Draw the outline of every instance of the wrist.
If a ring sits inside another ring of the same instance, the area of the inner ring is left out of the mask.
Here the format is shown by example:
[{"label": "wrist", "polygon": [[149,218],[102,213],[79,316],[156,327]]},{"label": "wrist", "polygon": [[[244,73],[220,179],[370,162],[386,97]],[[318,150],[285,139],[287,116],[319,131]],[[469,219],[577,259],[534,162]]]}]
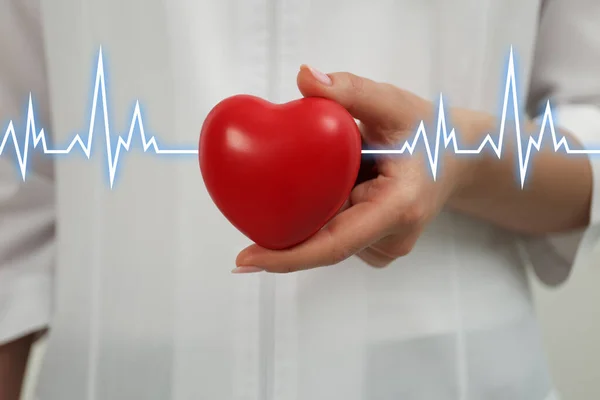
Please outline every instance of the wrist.
[{"label": "wrist", "polygon": [[[457,154],[453,152],[450,155],[454,160],[458,167],[458,173],[455,180],[454,188],[448,201],[450,205],[460,202],[462,199],[469,198],[475,195],[482,182],[487,182],[491,179],[488,172],[490,171],[489,165],[493,156],[483,151],[478,154]],[[462,109],[457,109],[452,112],[458,147],[462,149],[475,150],[479,148],[487,134],[493,134],[494,129],[497,125],[497,121],[492,115],[475,111]]]}]

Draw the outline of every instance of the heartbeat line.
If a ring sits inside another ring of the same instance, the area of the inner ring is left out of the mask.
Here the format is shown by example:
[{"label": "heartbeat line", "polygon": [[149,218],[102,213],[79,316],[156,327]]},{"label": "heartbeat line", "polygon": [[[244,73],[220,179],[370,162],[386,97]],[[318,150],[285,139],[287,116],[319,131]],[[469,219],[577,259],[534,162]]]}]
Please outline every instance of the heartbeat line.
[{"label": "heartbeat line", "polygon": [[[479,147],[472,149],[459,148],[455,128],[448,131],[442,94],[439,100],[437,126],[433,147],[426,133],[425,123],[421,121],[412,140],[406,140],[402,145],[392,149],[362,149],[363,154],[413,154],[421,142],[427,154],[430,170],[435,181],[437,177],[442,139],[444,149],[451,148],[454,153],[460,155],[479,155],[489,146],[498,158],[502,157],[508,107],[511,101],[514,119],[520,181],[522,189],[525,182],[533,149],[540,151],[545,134],[549,129],[555,153],[562,149],[569,155],[600,155],[600,150],[583,150],[571,149],[565,137],[557,138],[550,102],[546,102],[545,109],[537,138],[529,137],[524,151],[519,116],[519,105],[517,97],[516,79],[513,50],[511,45],[506,80],[502,114],[497,142],[493,139],[491,134],[486,135]],[[99,49],[89,126],[86,141],[77,133],[68,146],[62,149],[48,149],[44,128],[37,131],[35,124],[35,115],[31,93],[28,101],[26,127],[23,150],[19,145],[13,121],[10,121],[0,144],[0,157],[4,153],[8,140],[12,139],[22,179],[26,179],[30,146],[35,149],[41,144],[43,153],[49,155],[66,155],[71,153],[76,147],[80,148],[88,159],[90,158],[95,129],[98,101],[101,103],[104,127],[110,188],[113,188],[122,150],[129,152],[134,134],[138,128],[144,153],[149,152],[159,155],[198,155],[198,149],[162,149],[154,136],[146,137],[139,99],[135,104],[127,137],[118,136],[114,152],[112,145],[112,135],[110,130],[102,48]]]},{"label": "heartbeat line", "polygon": [[555,153],[563,149],[568,155],[600,155],[600,149],[571,149],[565,136],[558,138],[556,133],[550,101],[547,100],[537,139],[532,136],[528,138],[525,152],[523,148],[523,140],[519,118],[519,105],[517,93],[515,66],[512,46],[511,46],[505,85],[502,115],[500,122],[500,128],[497,144],[489,133],[485,137],[477,149],[461,149],[458,145],[455,129],[448,130],[446,124],[446,115],[443,102],[443,96],[440,94],[438,113],[437,126],[433,151],[427,133],[424,121],[420,122],[417,131],[412,140],[406,140],[400,148],[390,149],[362,150],[362,154],[401,154],[408,153],[413,156],[418,144],[422,142],[428,157],[429,167],[435,181],[437,177],[439,162],[439,153],[442,138],[445,150],[451,146],[454,153],[460,155],[474,155],[481,154],[488,145],[500,160],[502,156],[509,101],[512,101],[512,110],[514,119],[520,182],[522,188],[524,187],[533,147],[539,152],[545,135],[549,129]]},{"label": "heartbeat line", "polygon": [[198,149],[179,149],[169,150],[160,148],[155,137],[147,137],[145,131],[139,100],[136,102],[131,121],[128,135],[126,140],[121,135],[117,139],[116,149],[113,155],[109,121],[106,84],[102,48],[100,48],[98,58],[87,140],[82,139],[81,135],[77,134],[65,149],[48,149],[45,133],[43,127],[38,133],[35,127],[35,116],[31,93],[30,95],[27,110],[27,124],[24,143],[22,152],[19,147],[13,120],[10,121],[0,146],[0,156],[2,155],[9,138],[13,141],[22,179],[26,179],[30,141],[35,149],[41,142],[43,154],[54,155],[63,155],[70,154],[77,145],[89,160],[90,159],[96,121],[96,116],[99,99],[101,103],[104,127],[104,135],[107,148],[107,159],[111,189],[113,188],[122,149],[126,151],[130,150],[135,128],[138,127],[144,153],[151,151],[158,155],[198,155]]}]

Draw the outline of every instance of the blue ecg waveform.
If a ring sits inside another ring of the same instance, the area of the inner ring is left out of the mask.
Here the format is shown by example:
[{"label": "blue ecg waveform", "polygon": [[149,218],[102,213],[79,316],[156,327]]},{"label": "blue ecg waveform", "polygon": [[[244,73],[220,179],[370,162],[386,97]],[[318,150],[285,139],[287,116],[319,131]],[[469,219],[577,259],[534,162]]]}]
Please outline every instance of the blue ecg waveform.
[{"label": "blue ecg waveform", "polygon": [[[518,164],[521,187],[524,186],[533,149],[540,150],[545,132],[550,131],[555,153],[562,149],[568,154],[600,155],[600,149],[571,149],[565,136],[558,138],[555,130],[550,101],[546,103],[539,134],[528,138],[524,147],[519,118],[519,112],[513,51],[511,46],[506,77],[502,116],[500,120],[500,129],[496,142],[489,133],[477,148],[469,149],[459,148],[455,130],[448,131],[442,94],[439,101],[437,126],[434,144],[430,143],[423,120],[419,125],[415,135],[401,145],[393,149],[372,149],[362,150],[362,154],[414,154],[419,143],[423,144],[428,158],[430,169],[435,181],[437,177],[442,139],[444,149],[451,148],[455,154],[466,155],[480,154],[488,147],[501,159],[502,153],[509,102],[512,103],[518,158]],[[20,147],[13,121],[10,121],[0,144],[0,157],[4,153],[8,140],[12,139],[22,179],[26,180],[29,152],[30,148],[36,148],[41,144],[43,153],[49,155],[64,155],[69,154],[78,146],[89,160],[90,157],[95,130],[98,102],[101,103],[104,127],[104,136],[107,148],[107,162],[111,190],[113,187],[122,151],[130,151],[134,132],[138,129],[144,152],[152,152],[158,155],[198,155],[198,149],[162,149],[154,136],[146,137],[139,100],[135,105],[126,139],[119,135],[113,153],[112,136],[110,131],[103,56],[100,48],[98,58],[87,139],[84,140],[80,134],[76,134],[72,140],[64,149],[48,149],[44,129],[37,130],[35,124],[35,115],[31,94],[29,99],[24,143]]]},{"label": "blue ecg waveform", "polygon": [[122,149],[129,152],[136,127],[138,128],[143,147],[143,152],[153,151],[156,155],[198,155],[198,149],[166,149],[160,148],[155,137],[146,137],[139,101],[136,101],[130,124],[128,136],[125,140],[119,135],[114,153],[113,154],[109,121],[107,96],[102,48],[100,48],[98,58],[87,140],[82,139],[81,135],[77,134],[65,149],[48,149],[45,133],[43,128],[37,131],[35,127],[35,116],[32,98],[30,94],[27,110],[27,124],[23,148],[20,149],[13,121],[10,121],[0,145],[0,156],[2,155],[9,138],[12,138],[22,178],[26,179],[29,149],[31,144],[35,149],[41,142],[43,154],[56,155],[63,155],[70,154],[78,145],[88,159],[90,159],[95,129],[98,100],[101,103],[104,127],[104,133],[107,149],[107,160],[111,189],[113,188]]}]

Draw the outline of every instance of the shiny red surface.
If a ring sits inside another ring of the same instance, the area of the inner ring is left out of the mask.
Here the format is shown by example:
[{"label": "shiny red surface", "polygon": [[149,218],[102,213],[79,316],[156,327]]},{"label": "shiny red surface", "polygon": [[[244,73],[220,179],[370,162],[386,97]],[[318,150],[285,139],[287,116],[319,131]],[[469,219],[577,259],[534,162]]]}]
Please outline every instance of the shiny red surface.
[{"label": "shiny red surface", "polygon": [[202,176],[210,196],[223,215],[240,231],[258,245],[272,249],[288,248],[304,241],[321,229],[339,210],[348,197],[357,177],[361,161],[361,136],[354,119],[344,108],[331,100],[320,98],[304,98],[278,105],[253,96],[238,95],[227,98],[215,106],[208,115],[202,127],[199,143],[199,160]]}]

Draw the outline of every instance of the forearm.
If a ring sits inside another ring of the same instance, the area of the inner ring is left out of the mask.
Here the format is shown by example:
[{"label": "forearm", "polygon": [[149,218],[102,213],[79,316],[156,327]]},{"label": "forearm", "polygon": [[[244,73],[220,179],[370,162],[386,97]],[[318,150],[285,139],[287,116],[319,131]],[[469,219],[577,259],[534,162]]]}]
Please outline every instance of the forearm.
[{"label": "forearm", "polygon": [[[468,163],[464,184],[454,194],[450,199],[448,205],[451,209],[486,220],[507,229],[527,234],[540,234],[566,231],[583,227],[589,223],[592,188],[592,169],[588,158],[584,155],[567,155],[563,152],[555,152],[553,146],[543,145],[539,153],[534,148],[529,159],[525,184],[521,187],[519,171],[518,151],[514,128],[507,124],[502,151],[502,157],[498,158],[494,152],[487,152],[475,158],[463,159],[459,162]],[[486,134],[497,131],[497,121],[484,119],[478,123],[469,125],[471,143],[481,143]],[[539,134],[540,127],[529,122],[521,132],[523,138]],[[559,137],[566,136],[571,148],[580,148],[580,144],[567,132],[556,129]],[[550,135],[546,131],[544,143],[549,143]],[[522,150],[526,150],[527,140],[524,140]]]},{"label": "forearm", "polygon": [[0,344],[0,400],[19,400],[31,346],[34,340],[34,333],[5,344]]}]

